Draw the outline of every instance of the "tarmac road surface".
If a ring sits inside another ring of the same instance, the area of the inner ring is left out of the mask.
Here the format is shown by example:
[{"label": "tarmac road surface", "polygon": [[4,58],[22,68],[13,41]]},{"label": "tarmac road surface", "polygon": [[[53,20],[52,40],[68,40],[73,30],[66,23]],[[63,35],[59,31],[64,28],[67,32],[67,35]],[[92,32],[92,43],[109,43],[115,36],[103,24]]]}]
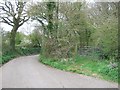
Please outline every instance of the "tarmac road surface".
[{"label": "tarmac road surface", "polygon": [[41,64],[38,59],[38,55],[34,55],[32,56],[25,56],[14,59],[4,65],[0,68],[0,81],[3,80],[0,83],[0,86],[2,82],[2,89],[3,88],[118,88],[118,84],[116,83],[109,82],[104,80],[97,79],[92,77],[82,75],[69,72],[67,72],[52,68],[48,66]]}]

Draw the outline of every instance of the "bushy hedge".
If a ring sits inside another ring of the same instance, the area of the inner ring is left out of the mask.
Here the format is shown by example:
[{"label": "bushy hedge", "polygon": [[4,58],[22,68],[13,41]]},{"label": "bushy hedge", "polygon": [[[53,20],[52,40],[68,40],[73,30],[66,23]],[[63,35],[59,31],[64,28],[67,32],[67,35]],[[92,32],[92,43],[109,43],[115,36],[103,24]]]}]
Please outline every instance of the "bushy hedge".
[{"label": "bushy hedge", "polygon": [[0,63],[4,64],[5,63],[16,57],[22,56],[27,55],[25,56],[29,55],[36,54],[40,53],[40,48],[17,48],[16,51],[12,52],[9,50],[4,53],[3,54],[1,58],[0,59]]}]

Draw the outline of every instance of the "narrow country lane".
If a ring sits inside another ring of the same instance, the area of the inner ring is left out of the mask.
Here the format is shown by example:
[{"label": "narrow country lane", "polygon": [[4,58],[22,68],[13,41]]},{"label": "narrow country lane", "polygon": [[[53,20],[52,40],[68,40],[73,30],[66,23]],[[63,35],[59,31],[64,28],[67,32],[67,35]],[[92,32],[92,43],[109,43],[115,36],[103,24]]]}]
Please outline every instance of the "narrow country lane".
[{"label": "narrow country lane", "polygon": [[[11,61],[4,65],[0,68],[0,82],[2,79],[2,88],[118,88],[117,84],[102,80],[91,77],[78,74],[67,72],[55,69],[48,66],[46,66],[42,64],[38,61],[38,55],[34,55],[32,56],[26,56],[17,58]],[[1,81],[0,84],[1,86]]]}]

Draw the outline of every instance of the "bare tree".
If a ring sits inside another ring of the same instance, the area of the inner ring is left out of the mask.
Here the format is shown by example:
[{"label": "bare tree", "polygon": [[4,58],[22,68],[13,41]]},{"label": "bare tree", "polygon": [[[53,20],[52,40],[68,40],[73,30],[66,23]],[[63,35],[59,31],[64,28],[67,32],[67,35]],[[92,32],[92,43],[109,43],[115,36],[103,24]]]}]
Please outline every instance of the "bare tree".
[{"label": "bare tree", "polygon": [[13,50],[14,52],[15,48],[15,41],[16,33],[19,27],[23,25],[23,24],[29,20],[29,16],[28,18],[27,13],[25,9],[26,2],[21,2],[18,0],[16,0],[15,3],[13,3],[9,1],[4,1],[4,3],[0,3],[0,12],[1,10],[0,15],[0,22],[5,23],[11,26],[12,26],[12,28],[10,38],[10,44],[11,50]]}]

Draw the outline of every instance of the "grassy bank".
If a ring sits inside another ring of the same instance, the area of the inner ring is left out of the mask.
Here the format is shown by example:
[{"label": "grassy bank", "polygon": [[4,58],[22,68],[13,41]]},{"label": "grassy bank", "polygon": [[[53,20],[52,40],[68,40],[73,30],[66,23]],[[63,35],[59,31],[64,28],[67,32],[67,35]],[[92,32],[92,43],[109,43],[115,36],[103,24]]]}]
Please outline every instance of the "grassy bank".
[{"label": "grassy bank", "polygon": [[115,82],[119,81],[118,80],[118,67],[112,68],[107,60],[102,60],[102,61],[91,59],[93,58],[82,56],[76,56],[75,58],[63,59],[58,59],[46,58],[42,56],[40,56],[40,62],[44,63],[45,64],[53,67],[59,69],[66,71],[68,71],[77,73],[82,74],[89,76],[91,76],[107,80]]},{"label": "grassy bank", "polygon": [[29,55],[38,54],[40,52],[40,48],[17,48],[19,49],[15,49],[17,50],[13,52],[9,51],[4,52],[4,53],[0,58],[0,63],[3,64],[4,64],[14,58],[21,56],[25,56]]}]

